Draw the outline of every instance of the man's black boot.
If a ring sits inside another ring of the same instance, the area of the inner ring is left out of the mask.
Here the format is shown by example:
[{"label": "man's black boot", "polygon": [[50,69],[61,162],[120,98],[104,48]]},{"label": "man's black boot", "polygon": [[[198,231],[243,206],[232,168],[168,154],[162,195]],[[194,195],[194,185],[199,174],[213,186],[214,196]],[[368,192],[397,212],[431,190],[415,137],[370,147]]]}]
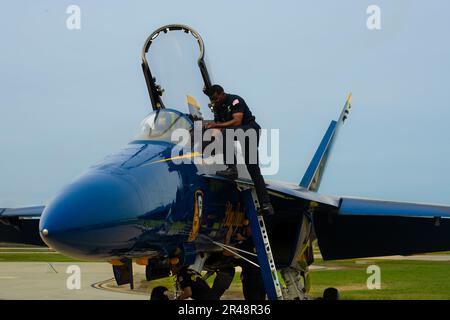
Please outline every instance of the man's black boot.
[{"label": "man's black boot", "polygon": [[238,173],[236,165],[229,165],[227,169],[226,170],[218,171],[217,170],[216,175],[220,176],[233,180],[237,179],[238,175]]},{"label": "man's black boot", "polygon": [[263,216],[269,216],[274,214],[274,210],[273,207],[270,202],[268,203],[264,203],[260,208],[257,213],[258,215]]}]

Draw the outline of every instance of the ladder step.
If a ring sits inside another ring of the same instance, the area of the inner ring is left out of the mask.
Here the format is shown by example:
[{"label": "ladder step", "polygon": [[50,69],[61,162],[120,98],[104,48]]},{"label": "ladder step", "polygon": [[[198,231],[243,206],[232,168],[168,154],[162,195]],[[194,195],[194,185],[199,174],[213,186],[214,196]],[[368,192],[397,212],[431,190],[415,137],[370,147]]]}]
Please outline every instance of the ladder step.
[{"label": "ladder step", "polygon": [[250,222],[250,226],[252,231],[253,239],[261,271],[262,276],[266,290],[267,295],[269,300],[281,300],[283,299],[281,287],[268,236],[263,217],[257,215],[257,207],[259,207],[257,200],[256,194],[254,189],[247,189],[242,191],[243,193],[245,203],[247,210],[247,215]]}]

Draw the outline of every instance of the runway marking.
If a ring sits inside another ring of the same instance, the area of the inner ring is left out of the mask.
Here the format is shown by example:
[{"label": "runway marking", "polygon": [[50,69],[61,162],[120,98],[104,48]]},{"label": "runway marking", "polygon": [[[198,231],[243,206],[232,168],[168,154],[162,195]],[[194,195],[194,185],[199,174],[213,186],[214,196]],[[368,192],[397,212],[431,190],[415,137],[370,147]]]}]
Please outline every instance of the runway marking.
[{"label": "runway marking", "polygon": [[[145,295],[149,295],[149,293],[135,290],[132,291],[128,289],[129,285],[128,284],[120,286],[115,285],[115,278],[111,278],[106,280],[101,281],[91,284],[91,287],[96,289],[108,291],[112,292],[130,294]],[[113,286],[109,285],[113,284]]]},{"label": "runway marking", "polygon": [[59,272],[55,269],[55,268],[52,263],[48,263],[48,264],[50,268],[47,270],[50,272],[54,271],[52,272],[57,273]]}]

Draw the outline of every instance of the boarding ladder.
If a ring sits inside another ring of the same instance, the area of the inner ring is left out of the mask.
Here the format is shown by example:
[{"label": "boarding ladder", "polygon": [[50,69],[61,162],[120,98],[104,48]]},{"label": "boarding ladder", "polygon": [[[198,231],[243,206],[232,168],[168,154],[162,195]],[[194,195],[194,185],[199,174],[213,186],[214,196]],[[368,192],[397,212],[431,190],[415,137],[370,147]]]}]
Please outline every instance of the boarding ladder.
[{"label": "boarding ladder", "polygon": [[263,217],[257,214],[257,211],[260,207],[255,189],[246,185],[238,183],[238,187],[241,191],[243,195],[246,208],[247,208],[247,216],[249,220],[259,264],[268,299],[271,300],[283,300],[283,296],[281,286],[279,279],[268,236]]}]

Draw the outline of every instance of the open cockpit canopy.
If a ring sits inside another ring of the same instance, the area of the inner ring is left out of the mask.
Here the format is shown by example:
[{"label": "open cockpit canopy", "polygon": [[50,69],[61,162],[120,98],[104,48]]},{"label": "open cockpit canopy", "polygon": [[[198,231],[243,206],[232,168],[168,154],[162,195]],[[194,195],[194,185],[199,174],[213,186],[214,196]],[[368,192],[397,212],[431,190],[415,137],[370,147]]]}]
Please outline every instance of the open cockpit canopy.
[{"label": "open cockpit canopy", "polygon": [[189,95],[196,98],[201,106],[208,105],[209,99],[205,94],[206,90],[211,86],[211,81],[207,69],[205,61],[205,50],[203,40],[197,32],[188,26],[182,25],[174,24],[164,26],[156,30],[147,38],[142,51],[142,66],[153,110],[158,110],[166,107],[170,108],[174,108],[183,112],[187,112],[186,96]]}]

